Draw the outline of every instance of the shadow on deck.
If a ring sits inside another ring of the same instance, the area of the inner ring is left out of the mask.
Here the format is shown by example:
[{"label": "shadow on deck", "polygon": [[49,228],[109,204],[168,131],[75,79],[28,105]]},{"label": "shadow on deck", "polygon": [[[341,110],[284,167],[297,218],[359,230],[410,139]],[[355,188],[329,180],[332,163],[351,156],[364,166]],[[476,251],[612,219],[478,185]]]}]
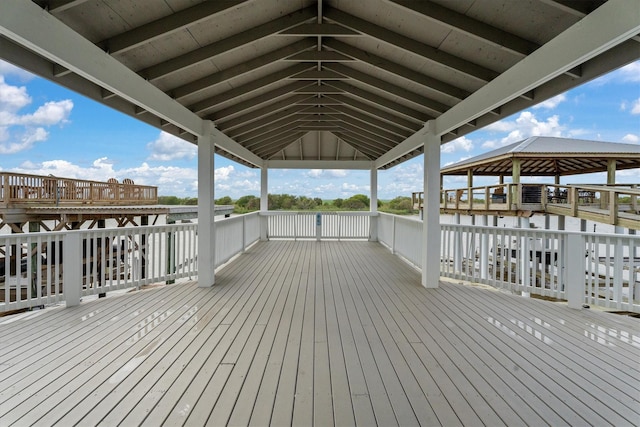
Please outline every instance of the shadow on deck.
[{"label": "shadow on deck", "polygon": [[0,320],[0,425],[54,424],[151,425],[248,425],[516,425],[633,425],[640,417],[640,336],[638,320],[596,311],[567,309],[566,305],[519,297],[479,287],[442,283],[439,289],[422,289],[419,274],[377,243],[357,242],[273,241],[256,245],[220,271],[214,288],[204,289],[191,282],[89,302],[73,308],[38,311]]}]

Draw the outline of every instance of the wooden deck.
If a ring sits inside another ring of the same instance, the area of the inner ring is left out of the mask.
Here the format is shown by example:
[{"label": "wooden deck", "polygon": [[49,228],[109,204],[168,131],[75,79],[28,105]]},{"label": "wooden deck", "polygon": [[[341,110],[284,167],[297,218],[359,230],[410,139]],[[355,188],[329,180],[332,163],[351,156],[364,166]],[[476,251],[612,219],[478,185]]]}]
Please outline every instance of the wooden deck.
[{"label": "wooden deck", "polygon": [[481,288],[443,282],[439,289],[422,289],[419,274],[375,242],[272,241],[258,244],[220,271],[215,288],[197,288],[195,283],[173,285],[89,302],[74,308],[45,310],[0,319],[0,425],[168,425],[382,425],[490,425],[637,425],[640,415],[640,322],[636,319],[590,310],[574,311],[561,304],[519,297]]}]

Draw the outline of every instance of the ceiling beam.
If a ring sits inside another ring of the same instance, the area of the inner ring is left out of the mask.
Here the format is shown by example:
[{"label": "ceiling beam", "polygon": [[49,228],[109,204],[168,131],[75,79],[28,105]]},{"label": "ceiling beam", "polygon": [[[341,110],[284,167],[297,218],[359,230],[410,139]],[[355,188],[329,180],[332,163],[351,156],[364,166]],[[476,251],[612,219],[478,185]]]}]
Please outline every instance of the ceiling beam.
[{"label": "ceiling beam", "polygon": [[211,114],[210,116],[214,121],[223,120],[224,118],[236,115],[244,111],[253,109],[262,104],[271,102],[279,98],[293,93],[295,90],[303,88],[311,83],[307,81],[298,81],[282,86],[270,91],[230,106]]},{"label": "ceiling beam", "polygon": [[49,0],[45,2],[38,1],[35,3],[44,3],[44,7],[51,13],[56,14],[77,6],[88,1],[89,0]]},{"label": "ceiling beam", "polygon": [[302,36],[306,37],[311,36],[336,37],[363,36],[358,32],[340,25],[324,23],[320,24],[316,23],[308,23],[306,24],[302,24],[297,26],[280,32],[279,35],[292,36]]},{"label": "ceiling beam", "polygon": [[372,93],[363,89],[358,88],[345,82],[338,81],[334,82],[326,82],[329,85],[358,97],[366,100],[405,116],[420,123],[423,123],[433,118],[432,116],[399,103],[390,100],[386,98]]},{"label": "ceiling beam", "polygon": [[265,164],[270,169],[341,169],[347,167],[351,170],[369,170],[373,167],[373,162],[366,160],[361,160],[357,161],[349,160],[347,165],[345,160],[268,160]]},{"label": "ceiling beam", "polygon": [[377,158],[385,152],[385,148],[380,146],[377,141],[369,139],[359,134],[344,131],[342,132],[331,132],[337,137],[357,150],[371,158]]},{"label": "ceiling beam", "polygon": [[367,103],[362,102],[354,98],[344,95],[329,95],[330,98],[340,102],[357,110],[374,116],[380,119],[414,132],[422,126],[414,121],[405,119],[394,112],[390,112],[385,109],[382,109]]},{"label": "ceiling beam", "polygon": [[231,137],[234,138],[260,128],[271,123],[290,116],[296,115],[307,108],[307,106],[299,105],[293,105],[295,106],[278,111],[271,111],[271,114],[268,114],[258,119],[234,128],[229,128],[226,123],[225,123],[219,127],[220,129]]},{"label": "ceiling beam", "polygon": [[428,109],[439,115],[449,108],[448,106],[416,93],[416,92],[403,88],[372,76],[343,64],[335,63],[324,64],[324,67],[352,78],[380,91],[386,92],[392,95],[397,96],[415,104]]},{"label": "ceiling beam", "polygon": [[[139,71],[138,73],[147,79],[151,81],[161,78],[165,76],[197,65],[212,58],[275,33],[313,18],[315,14],[314,8],[306,8],[264,24],[251,28],[250,31],[243,31],[234,35],[194,50]],[[217,1],[207,1],[200,4],[217,4]]]},{"label": "ceiling beam", "polygon": [[[349,77],[333,71],[325,69],[321,70],[314,69],[314,70],[305,71],[297,74],[290,77],[291,79],[300,80],[348,80]],[[323,66],[329,65],[326,62]]]},{"label": "ceiling beam", "polygon": [[[498,47],[516,54],[520,57],[524,57],[539,48],[538,44],[517,36],[485,23],[474,19],[468,16],[426,0],[417,1],[411,0],[391,0],[391,1],[432,21],[468,35],[474,38],[491,44]],[[429,25],[426,21],[424,25]]]},{"label": "ceiling beam", "polygon": [[259,157],[267,159],[274,154],[286,147],[294,143],[301,138],[307,133],[305,132],[292,132],[288,134],[283,135],[279,138],[273,138],[272,140],[266,141],[259,147],[255,149],[255,152]]},{"label": "ceiling beam", "polygon": [[486,83],[494,79],[499,73],[471,62],[447,53],[443,51],[392,31],[337,9],[327,7],[325,11],[325,17],[347,27],[365,34],[428,60],[434,65],[438,67],[444,67],[472,78],[479,82]]},{"label": "ceiling beam", "polygon": [[[226,130],[249,124],[254,121],[284,109],[297,105],[305,105],[303,104],[297,104],[313,96],[311,95],[304,95],[298,94],[296,95],[290,96],[263,107],[253,110],[242,115],[233,117],[234,116],[220,118],[216,123],[222,129]],[[214,119],[210,116],[206,118]]]},{"label": "ceiling beam", "polygon": [[[318,85],[309,85],[302,88],[296,90],[295,93],[314,94],[339,94],[343,93],[343,90],[326,84]],[[330,84],[330,81],[326,82]],[[308,81],[305,82],[309,83]]]},{"label": "ceiling beam", "polygon": [[[299,123],[304,115],[296,114],[283,117],[277,120],[274,120],[267,124],[262,126],[256,126],[250,131],[234,136],[235,140],[241,143],[270,134],[268,133],[274,131],[281,129],[294,123]],[[290,127],[288,131],[294,127]]]},{"label": "ceiling beam", "polygon": [[454,86],[401,65],[393,62],[369,52],[364,51],[341,41],[329,39],[330,40],[323,40],[323,45],[352,57],[377,69],[381,69],[387,72],[424,87],[429,90],[439,94],[449,96],[459,100],[466,98],[471,92]]},{"label": "ceiling beam", "polygon": [[178,100],[240,76],[254,72],[258,69],[272,64],[293,54],[297,53],[315,46],[315,41],[312,39],[304,39],[299,41],[233,66],[218,72],[184,84],[180,86],[166,91]]},{"label": "ceiling beam", "polygon": [[398,136],[405,138],[411,135],[413,132],[400,127],[390,122],[381,120],[374,116],[366,114],[344,105],[327,106],[326,108],[332,111],[331,114],[342,114],[364,122],[371,126],[377,127],[393,133]]},{"label": "ceiling beam", "polygon": [[243,85],[235,87],[227,91],[186,106],[197,114],[205,114],[210,110],[224,103],[243,96],[255,91],[263,89],[274,83],[279,82],[310,67],[310,64],[296,64],[289,67],[251,81]]},{"label": "ceiling beam", "polygon": [[114,36],[97,43],[96,44],[112,55],[123,53],[136,47],[185,28],[190,25],[196,24],[205,21],[226,10],[236,6],[247,0],[220,0],[213,2],[204,2],[177,12]]},{"label": "ceiling beam", "polygon": [[334,116],[330,114],[325,116],[325,120],[339,120],[352,127],[353,130],[360,129],[364,132],[367,132],[394,142],[394,145],[405,139],[405,137],[398,135],[383,128],[372,125],[371,122],[360,120],[347,115],[343,115],[339,114]]},{"label": "ceiling beam", "polygon": [[307,62],[351,62],[355,60],[350,57],[335,51],[327,51],[325,50],[319,51],[304,51],[297,54],[291,56],[285,59],[286,61]]}]

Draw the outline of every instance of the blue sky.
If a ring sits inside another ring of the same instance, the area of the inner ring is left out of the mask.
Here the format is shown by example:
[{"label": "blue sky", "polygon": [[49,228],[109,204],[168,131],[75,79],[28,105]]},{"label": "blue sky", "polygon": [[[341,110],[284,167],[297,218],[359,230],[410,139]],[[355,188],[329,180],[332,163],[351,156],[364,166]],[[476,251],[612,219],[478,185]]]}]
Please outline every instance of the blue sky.
[{"label": "blue sky", "polygon": [[[0,61],[0,170],[34,174],[99,180],[132,178],[136,183],[158,186],[160,195],[195,196],[197,192],[197,163],[195,146],[61,87]],[[447,165],[531,136],[540,135],[640,144],[640,60],[554,98],[442,146],[441,165]],[[358,193],[369,194],[369,172],[342,170],[270,170],[269,175],[269,192],[311,196],[326,199],[345,198]],[[259,195],[261,173],[216,155],[216,198],[228,195],[234,199],[247,194]],[[385,200],[422,190],[422,156],[385,171],[379,171],[378,198]],[[640,182],[640,170],[618,171],[617,182]],[[604,182],[606,178],[602,175],[566,178],[572,182]],[[445,188],[454,188],[464,184],[466,177],[445,179]],[[476,185],[494,184],[496,179],[478,179]]]}]

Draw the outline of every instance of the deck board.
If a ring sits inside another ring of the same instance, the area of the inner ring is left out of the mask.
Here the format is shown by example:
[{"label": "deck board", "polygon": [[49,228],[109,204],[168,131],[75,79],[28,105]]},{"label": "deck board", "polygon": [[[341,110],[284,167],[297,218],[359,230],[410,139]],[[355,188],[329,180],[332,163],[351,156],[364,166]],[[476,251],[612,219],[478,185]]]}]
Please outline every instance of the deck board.
[{"label": "deck board", "polygon": [[443,282],[438,289],[422,289],[418,272],[374,242],[271,241],[257,244],[217,273],[213,288],[198,288],[196,282],[184,283],[92,301],[70,309],[58,308],[0,320],[0,425],[60,424],[101,425],[376,425],[634,425],[640,417],[640,330],[638,320],[594,310],[570,310],[563,304],[524,298],[482,287]]}]

